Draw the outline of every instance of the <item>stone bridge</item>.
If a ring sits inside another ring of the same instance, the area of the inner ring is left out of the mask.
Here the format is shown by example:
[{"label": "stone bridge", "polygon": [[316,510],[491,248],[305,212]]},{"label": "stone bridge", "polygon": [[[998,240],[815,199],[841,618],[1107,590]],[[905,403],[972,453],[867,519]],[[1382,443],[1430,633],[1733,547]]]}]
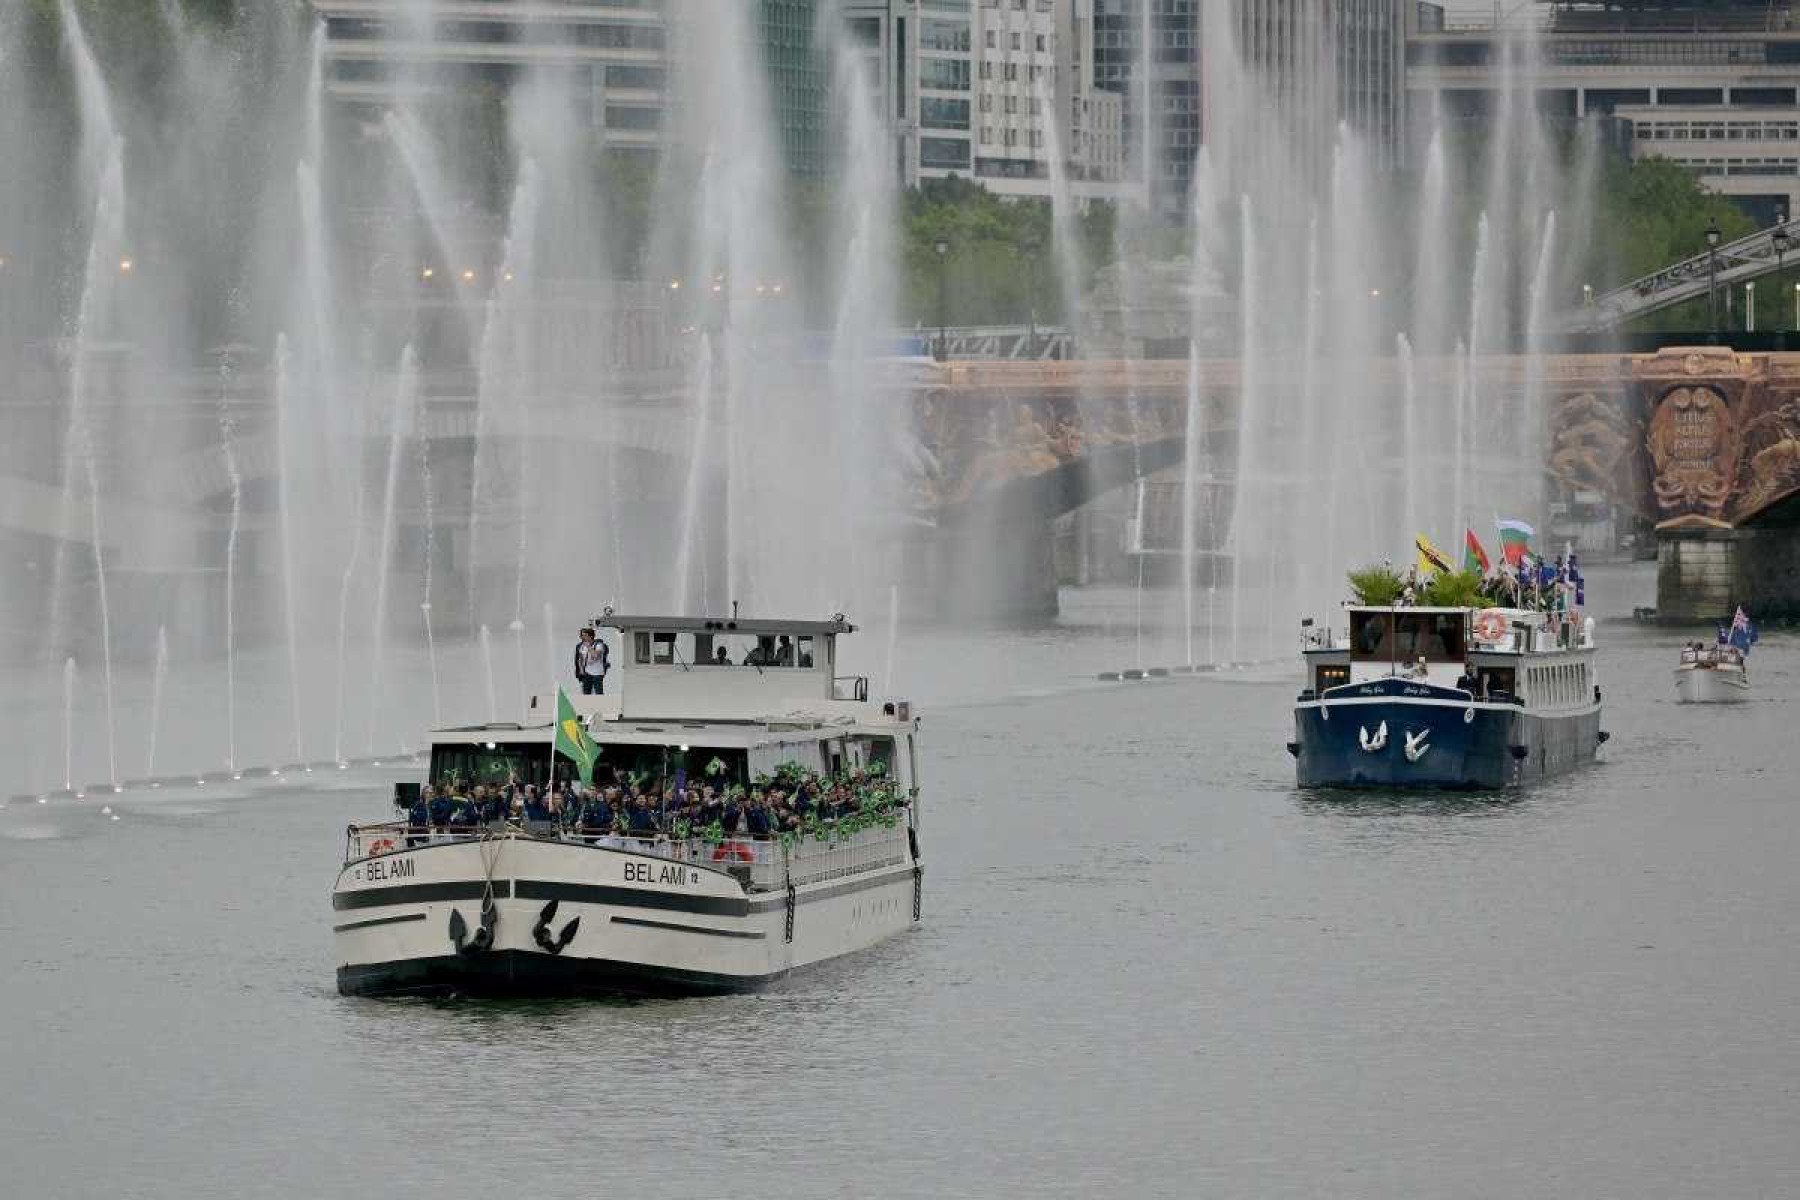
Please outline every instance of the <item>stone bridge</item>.
[{"label": "stone bridge", "polygon": [[[1533,365],[1514,355],[1476,362],[1483,396],[1521,396],[1531,380],[1541,384],[1549,407],[1547,468],[1566,492],[1596,492],[1655,527],[1661,564],[1659,612],[1674,619],[1712,619],[1740,601],[1762,616],[1800,612],[1800,354],[1735,352],[1722,347],[1672,348],[1649,354],[1555,355]],[[1012,596],[1018,609],[1044,612],[1055,603],[1051,523],[1113,489],[1179,464],[1185,452],[1188,389],[1197,386],[1201,443],[1211,459],[1207,485],[1227,492],[1239,378],[1235,360],[1210,358],[1192,369],[1182,360],[1018,360],[910,364],[890,392],[909,405],[921,463],[913,503],[919,538],[934,545],[916,564],[928,577],[945,570],[989,576],[989,594]],[[268,380],[246,375],[225,399],[237,429],[230,463],[220,442],[216,377],[165,403],[187,432],[179,466],[148,491],[117,483],[104,534],[128,570],[212,570],[223,527],[220,498],[230,490],[230,466],[252,490],[276,471]],[[675,378],[663,376],[647,400],[615,380],[610,397],[562,398],[556,404],[607,405],[606,421],[580,421],[581,438],[618,445],[662,466],[685,461],[691,442],[690,405]],[[427,376],[421,429],[436,443],[437,521],[452,530],[466,526],[467,456],[475,421],[468,378]],[[0,461],[0,536],[63,537],[61,496],[38,463]],[[1421,358],[1415,385],[1448,395],[1462,363]],[[130,563],[133,545],[186,546],[183,562]],[[23,407],[20,428],[54,421],[53,404]],[[246,505],[246,530],[271,523],[267,497]],[[378,470],[385,438],[365,430],[366,452]],[[167,529],[184,521],[201,537],[169,538]],[[1215,546],[1224,531],[1198,530],[1201,548]],[[13,445],[55,445],[26,431]],[[404,519],[421,521],[423,506],[413,500]],[[1205,511],[1229,513],[1229,497]]]}]

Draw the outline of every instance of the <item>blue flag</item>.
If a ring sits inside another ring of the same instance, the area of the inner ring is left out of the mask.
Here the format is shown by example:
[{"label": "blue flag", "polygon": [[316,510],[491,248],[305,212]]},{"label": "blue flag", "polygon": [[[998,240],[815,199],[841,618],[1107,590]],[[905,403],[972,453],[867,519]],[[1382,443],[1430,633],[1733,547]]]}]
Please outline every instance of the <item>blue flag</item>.
[{"label": "blue flag", "polygon": [[1740,605],[1736,610],[1729,636],[1729,644],[1747,656],[1750,649],[1758,640],[1758,635],[1754,626]]}]

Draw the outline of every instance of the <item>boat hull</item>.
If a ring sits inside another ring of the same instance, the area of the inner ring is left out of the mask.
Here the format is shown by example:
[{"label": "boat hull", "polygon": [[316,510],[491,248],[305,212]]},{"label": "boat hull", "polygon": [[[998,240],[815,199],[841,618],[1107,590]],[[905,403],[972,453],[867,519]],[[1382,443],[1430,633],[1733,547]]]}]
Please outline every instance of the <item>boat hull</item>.
[{"label": "boat hull", "polygon": [[1733,703],[1747,701],[1751,696],[1746,671],[1726,667],[1712,668],[1680,667],[1674,671],[1678,703]]},{"label": "boat hull", "polygon": [[[1553,714],[1533,713],[1515,705],[1387,697],[1376,699],[1302,702],[1295,710],[1297,781],[1300,787],[1492,790],[1520,786],[1574,769],[1593,761],[1602,740],[1599,705]],[[1406,753],[1409,742],[1415,747],[1416,757]]]},{"label": "boat hull", "polygon": [[918,904],[923,869],[909,859],[777,891],[749,891],[729,871],[581,843],[517,839],[436,843],[348,863],[333,894],[338,989],[345,995],[465,994],[472,995],[694,995],[755,990],[803,968],[868,948],[911,927]]}]

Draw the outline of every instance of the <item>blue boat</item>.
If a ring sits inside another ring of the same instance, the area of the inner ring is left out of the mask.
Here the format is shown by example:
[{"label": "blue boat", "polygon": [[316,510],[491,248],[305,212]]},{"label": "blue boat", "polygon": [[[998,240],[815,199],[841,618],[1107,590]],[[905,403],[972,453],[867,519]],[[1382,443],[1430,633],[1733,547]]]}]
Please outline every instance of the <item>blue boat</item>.
[{"label": "blue boat", "polygon": [[1563,613],[1519,608],[1346,607],[1347,629],[1305,626],[1302,654],[1307,681],[1295,704],[1295,740],[1289,743],[1300,787],[1493,790],[1520,786],[1591,763],[1608,736],[1600,727],[1602,698],[1595,671],[1594,622]]}]

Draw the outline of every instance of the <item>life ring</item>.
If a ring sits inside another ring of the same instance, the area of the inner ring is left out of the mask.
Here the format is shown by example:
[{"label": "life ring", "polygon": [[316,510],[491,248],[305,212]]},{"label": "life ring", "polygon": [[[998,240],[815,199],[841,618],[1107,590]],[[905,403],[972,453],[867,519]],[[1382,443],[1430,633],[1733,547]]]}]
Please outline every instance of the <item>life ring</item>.
[{"label": "life ring", "polygon": [[751,849],[740,842],[732,841],[727,841],[714,848],[712,855],[712,861],[717,862],[724,861],[755,862],[755,856]]},{"label": "life ring", "polygon": [[1506,637],[1508,624],[1505,614],[1496,609],[1487,609],[1478,613],[1474,621],[1474,631],[1477,640],[1484,643],[1498,643]]},{"label": "life ring", "polygon": [[366,856],[371,857],[391,852],[396,848],[395,842],[390,838],[377,838],[366,847]]}]

